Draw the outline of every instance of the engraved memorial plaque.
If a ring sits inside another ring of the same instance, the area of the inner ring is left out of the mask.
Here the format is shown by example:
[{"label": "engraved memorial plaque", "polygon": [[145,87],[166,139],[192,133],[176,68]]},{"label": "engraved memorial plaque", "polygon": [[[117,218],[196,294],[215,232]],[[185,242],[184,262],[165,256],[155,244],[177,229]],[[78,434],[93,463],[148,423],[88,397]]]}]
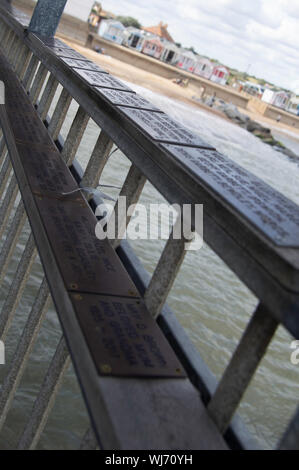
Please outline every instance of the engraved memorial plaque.
[{"label": "engraved memorial plaque", "polygon": [[132,93],[119,91],[120,90],[102,89],[101,94],[105,96],[105,98],[109,100],[112,104],[120,106],[125,106],[134,108],[141,109],[156,111],[161,111],[145,99],[138,95],[133,92]]},{"label": "engraved memorial plaque", "polygon": [[163,144],[162,147],[166,150],[188,170],[193,174],[198,181],[218,195],[227,203],[239,212],[276,245],[287,247],[299,247],[299,207],[280,193],[257,177],[241,167],[232,160],[219,153],[193,148]]},{"label": "engraved memorial plaque", "polygon": [[67,196],[61,199],[46,197],[35,197],[45,227],[66,286],[69,291],[78,291],[118,296],[139,297],[138,292],[108,240],[101,241],[96,238],[95,232],[97,220],[84,198],[78,192],[77,195]]},{"label": "engraved memorial plaque", "polygon": [[61,60],[69,66],[73,68],[77,68],[96,72],[104,73],[108,73],[103,69],[96,64],[92,62],[88,61],[84,61],[76,59],[61,57]]},{"label": "engraved memorial plaque", "polygon": [[[29,144],[33,146],[40,146],[44,148],[48,148],[52,151],[52,146],[50,138],[46,128],[40,120],[39,125],[36,124],[36,121],[32,122],[27,116],[26,114],[19,113],[15,113],[15,110],[8,108],[8,115],[10,119],[11,125],[15,138],[17,142],[21,142]],[[32,110],[33,114],[35,112]],[[36,113],[34,116],[36,117]]]},{"label": "engraved memorial plaque", "polygon": [[132,91],[118,80],[112,76],[107,74],[99,73],[91,71],[84,70],[78,69],[74,69],[79,76],[81,77],[90,85],[101,87],[116,89]]},{"label": "engraved memorial plaque", "polygon": [[149,111],[139,110],[135,110],[128,108],[121,108],[122,113],[123,112],[133,121],[146,133],[156,141],[163,142],[189,145],[212,149],[210,145],[206,143],[198,136],[182,126],[181,124],[173,120],[167,115],[163,113],[154,113]]},{"label": "engraved memorial plaque", "polygon": [[64,49],[73,50],[71,47],[59,39],[57,38],[48,38],[40,36],[38,36],[39,38],[47,47],[52,48],[57,48]]},{"label": "engraved memorial plaque", "polygon": [[144,306],[143,302],[137,300],[84,294],[71,294],[72,301],[80,325],[95,364],[100,375],[131,377],[169,377],[182,378],[186,376],[182,366],[169,345],[158,326]]},{"label": "engraved memorial plaque", "polygon": [[58,152],[47,150],[34,148],[29,144],[23,145],[25,144],[16,143],[22,164],[25,171],[32,191],[46,194],[50,192],[59,193],[69,192],[77,188],[78,186],[66,164],[63,160]]},{"label": "engraved memorial plaque", "polygon": [[89,59],[88,59],[76,51],[70,48],[61,48],[54,47],[50,49],[58,56],[63,57],[77,59],[84,61],[88,61],[89,63]]}]

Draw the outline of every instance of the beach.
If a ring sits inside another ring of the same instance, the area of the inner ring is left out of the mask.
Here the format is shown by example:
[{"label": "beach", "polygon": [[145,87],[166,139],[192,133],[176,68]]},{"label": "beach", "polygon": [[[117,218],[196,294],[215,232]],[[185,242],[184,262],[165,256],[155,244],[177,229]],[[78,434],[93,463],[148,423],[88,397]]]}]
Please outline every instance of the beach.
[{"label": "beach", "polygon": [[[223,112],[198,102],[199,97],[195,95],[194,90],[182,87],[174,83],[170,80],[144,70],[140,69],[110,56],[98,53],[77,43],[62,35],[57,35],[61,40],[95,63],[101,66],[110,73],[121,79],[130,82],[148,89],[154,92],[185,103],[198,109],[199,108],[217,116],[225,120],[232,122]],[[274,131],[278,131],[285,134],[299,142],[299,130],[280,122],[276,122],[256,112],[239,108],[240,113],[247,115],[251,119],[258,122]]]}]

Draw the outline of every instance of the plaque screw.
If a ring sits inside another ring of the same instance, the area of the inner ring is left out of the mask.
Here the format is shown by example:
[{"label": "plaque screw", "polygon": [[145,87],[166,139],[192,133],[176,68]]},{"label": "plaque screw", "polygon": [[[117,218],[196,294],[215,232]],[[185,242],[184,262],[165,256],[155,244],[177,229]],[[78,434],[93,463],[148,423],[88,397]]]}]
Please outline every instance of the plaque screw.
[{"label": "plaque screw", "polygon": [[176,370],[177,374],[180,374],[181,373],[181,369],[177,368]]},{"label": "plaque screw", "polygon": [[110,374],[112,371],[112,370],[111,366],[107,364],[104,364],[100,366],[101,372],[106,374]]},{"label": "plaque screw", "polygon": [[77,294],[73,296],[74,299],[79,301],[83,300],[83,297],[81,295]]},{"label": "plaque screw", "polygon": [[70,288],[74,290],[77,290],[78,289],[78,285],[76,283],[72,283],[71,285],[70,283]]},{"label": "plaque screw", "polygon": [[136,295],[136,292],[132,291],[134,290],[129,290],[128,293],[131,297],[132,296]]}]

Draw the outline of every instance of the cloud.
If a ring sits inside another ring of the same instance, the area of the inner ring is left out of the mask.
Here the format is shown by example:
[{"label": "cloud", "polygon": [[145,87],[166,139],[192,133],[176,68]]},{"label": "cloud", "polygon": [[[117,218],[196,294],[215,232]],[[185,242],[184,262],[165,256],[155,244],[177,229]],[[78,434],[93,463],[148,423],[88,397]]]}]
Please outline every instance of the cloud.
[{"label": "cloud", "polygon": [[[201,54],[217,59],[230,67],[243,71],[247,69],[250,63],[250,72],[255,75],[294,91],[298,90],[299,64],[298,41],[299,19],[299,0],[210,0],[152,0],[148,2],[141,0],[102,0],[103,8],[121,15],[135,16],[145,26],[156,24],[160,21],[166,22],[169,26],[169,31],[176,41],[188,47],[192,46]],[[67,12],[86,19],[94,0],[68,0],[67,7]]]}]

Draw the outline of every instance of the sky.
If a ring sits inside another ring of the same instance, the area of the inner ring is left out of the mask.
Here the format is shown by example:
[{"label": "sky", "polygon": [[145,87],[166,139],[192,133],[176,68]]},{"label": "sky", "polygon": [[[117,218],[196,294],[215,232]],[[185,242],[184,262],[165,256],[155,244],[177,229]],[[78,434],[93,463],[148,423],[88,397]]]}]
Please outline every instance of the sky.
[{"label": "sky", "polygon": [[[180,42],[184,47],[193,46],[198,53],[218,60],[224,64],[242,71],[249,71],[250,74],[291,90],[299,94],[299,0],[121,0],[102,0],[103,9],[110,11],[116,14],[136,17],[143,26],[157,25],[160,20],[168,24],[168,30],[176,42]],[[65,11],[86,20],[94,0],[68,0]]]}]

